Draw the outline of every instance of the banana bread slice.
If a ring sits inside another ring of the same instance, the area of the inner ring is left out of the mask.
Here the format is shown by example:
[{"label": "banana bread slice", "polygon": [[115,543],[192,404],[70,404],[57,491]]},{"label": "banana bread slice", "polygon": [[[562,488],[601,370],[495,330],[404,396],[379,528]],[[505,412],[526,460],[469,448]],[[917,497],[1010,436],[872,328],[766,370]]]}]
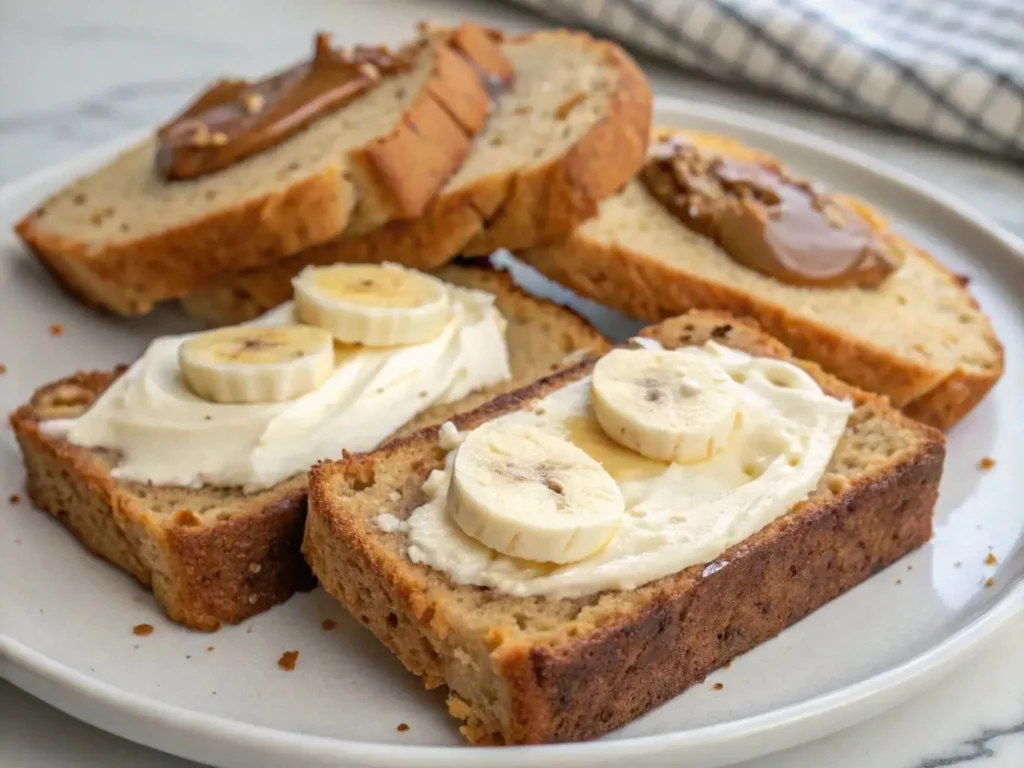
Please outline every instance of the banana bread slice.
[{"label": "banana bread slice", "polygon": [[382,79],[376,87],[274,146],[216,172],[195,179],[168,181],[155,171],[156,137],[147,139],[97,171],[66,186],[21,220],[15,229],[65,289],[90,304],[125,315],[147,314],[158,301],[180,297],[218,277],[274,261],[337,235],[349,227],[366,228],[419,214],[465,158],[489,111],[490,97],[480,74],[509,77],[511,70],[491,32],[475,25],[466,25],[427,37],[414,56],[410,70]]},{"label": "banana bread slice", "polygon": [[[353,231],[277,262],[214,281],[183,299],[187,313],[217,324],[241,322],[291,297],[290,281],[304,266],[346,262],[394,261],[422,269],[432,269],[459,255],[486,255],[497,248],[526,248],[565,234],[597,211],[598,202],[617,191],[637,170],[643,161],[651,115],[651,92],[643,74],[620,47],[578,32],[544,31],[506,39],[500,48],[515,70],[512,86],[498,97],[486,124],[477,135],[467,159],[419,218],[395,221],[374,229]],[[237,313],[242,306],[250,308],[247,314]]]},{"label": "banana bread slice", "polygon": [[[299,551],[306,509],[306,477],[304,473],[257,493],[244,493],[238,488],[205,487],[197,489],[156,486],[113,479],[109,473],[117,458],[111,452],[75,446],[47,432],[46,421],[79,416],[123,371],[81,373],[42,388],[10,417],[26,465],[28,493],[36,505],[53,515],[88,548],[151,587],[170,618],[194,628],[212,631],[222,623],[234,623],[274,606],[313,582]],[[497,306],[508,323],[507,335],[513,379],[454,403],[433,406],[402,430],[403,434],[479,405],[497,394],[526,384],[566,365],[566,356],[602,351],[608,346],[596,330],[566,308],[530,296],[520,290],[506,273],[481,267],[450,266],[436,273],[446,281],[495,293]]]},{"label": "banana bread slice", "polygon": [[[516,255],[545,275],[584,296],[651,323],[693,309],[710,309],[751,316],[801,357],[816,362],[831,373],[859,387],[888,396],[892,403],[913,417],[946,430],[980,402],[1003,374],[1003,350],[989,321],[962,281],[923,249],[892,231],[883,216],[864,201],[842,197],[875,231],[888,235],[904,255],[904,264],[877,287],[809,288],[785,283],[737,263],[714,242],[686,227],[649,192],[642,182],[634,179],[618,194],[601,204],[600,214],[560,240]],[[775,162],[771,157],[727,137],[660,129],[654,139],[675,134],[709,156],[719,155],[744,160]]]},{"label": "banana bread slice", "polygon": [[[945,450],[943,434],[897,413],[884,399],[845,385],[813,364],[796,361],[832,396],[852,398],[856,406],[824,476],[810,498],[716,558],[626,592],[610,590],[575,599],[508,596],[486,588],[456,585],[442,573],[409,561],[400,525],[385,531],[374,521],[384,512],[402,520],[425,501],[423,482],[445,459],[436,427],[393,442],[375,452],[317,465],[310,475],[310,508],[302,550],[322,585],[430,687],[448,685],[450,714],[463,721],[462,733],[475,744],[523,744],[591,739],[617,728],[677,694],[738,655],[754,647],[929,540]],[[787,348],[752,325],[718,313],[690,313],[645,330],[667,348],[703,343],[710,338],[755,355],[791,359]],[[590,373],[593,359],[500,398],[454,420],[459,430],[468,430],[498,416],[521,408]]]}]

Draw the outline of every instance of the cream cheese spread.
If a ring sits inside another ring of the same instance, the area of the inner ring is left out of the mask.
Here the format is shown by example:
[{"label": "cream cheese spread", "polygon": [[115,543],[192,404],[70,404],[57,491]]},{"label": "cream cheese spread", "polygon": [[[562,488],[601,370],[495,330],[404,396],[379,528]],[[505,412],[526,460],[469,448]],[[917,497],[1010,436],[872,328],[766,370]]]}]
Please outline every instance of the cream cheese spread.
[{"label": "cream cheese spread", "polygon": [[[112,473],[117,478],[177,486],[241,486],[248,490],[264,489],[305,470],[320,459],[340,457],[342,449],[354,452],[371,450],[408,421],[434,404],[455,402],[475,390],[507,380],[511,376],[505,334],[506,324],[489,293],[452,287],[452,317],[440,334],[427,342],[386,348],[337,344],[334,372],[320,388],[296,399],[277,403],[229,404],[209,402],[195,395],[182,379],[178,360],[179,346],[193,335],[158,338],[132,367],[111,386],[87,412],[67,426],[66,438],[76,445],[114,449],[121,455]],[[252,322],[259,325],[283,325],[298,322],[289,302]]]},{"label": "cream cheese spread", "polygon": [[724,448],[708,460],[690,464],[666,463],[649,459],[607,438],[593,414],[590,377],[568,385],[533,404],[530,408],[499,417],[498,421],[534,425],[572,442],[602,464],[617,483],[625,501],[625,512],[619,529],[604,548],[580,561],[560,565],[527,561],[498,553],[469,536],[453,521],[445,506],[456,450],[450,452],[444,469],[434,471],[423,486],[429,500],[409,516],[406,526],[409,559],[443,571],[456,583],[479,585],[517,596],[577,597],[608,589],[631,589],[698,563],[709,562],[807,499],[820,480],[845,429],[853,405],[826,395],[808,374],[793,364],[773,359],[753,357],[709,341],[705,346],[682,349],[679,354],[699,356],[720,366],[739,399],[739,419]]}]

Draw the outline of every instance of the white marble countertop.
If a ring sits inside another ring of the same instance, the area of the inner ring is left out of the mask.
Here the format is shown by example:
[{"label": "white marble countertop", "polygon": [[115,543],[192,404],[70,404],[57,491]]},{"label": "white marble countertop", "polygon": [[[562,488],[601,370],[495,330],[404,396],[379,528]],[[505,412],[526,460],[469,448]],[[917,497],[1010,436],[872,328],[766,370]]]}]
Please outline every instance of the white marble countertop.
[{"label": "white marble countertop", "polygon": [[[7,183],[132,130],[148,127],[173,112],[206,81],[223,73],[259,74],[305,51],[312,29],[332,30],[339,42],[400,40],[415,19],[448,21],[471,16],[515,30],[539,26],[543,21],[520,10],[488,2],[427,0],[123,0],[0,0],[0,184]],[[967,764],[996,768],[1024,765],[1024,618],[1016,618],[971,661],[920,698],[848,731],[755,762],[758,768],[789,768],[796,766],[927,768]],[[641,58],[658,93],[681,95],[733,107],[822,134],[857,147],[953,191],[1020,236],[1024,235],[1024,168],[808,111],[774,98],[706,82]],[[184,768],[192,764],[134,745],[75,721],[8,684],[0,682],[0,766]]]}]

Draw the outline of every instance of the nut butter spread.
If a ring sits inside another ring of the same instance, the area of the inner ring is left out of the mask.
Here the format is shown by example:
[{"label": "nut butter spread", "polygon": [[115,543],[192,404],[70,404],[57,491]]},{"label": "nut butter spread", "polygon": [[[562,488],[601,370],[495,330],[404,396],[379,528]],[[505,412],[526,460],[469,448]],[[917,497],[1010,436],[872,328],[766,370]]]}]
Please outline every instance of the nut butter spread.
[{"label": "nut butter spread", "polygon": [[190,179],[221,170],[244,158],[262,151],[286,139],[319,118],[353,100],[371,88],[384,76],[404,71],[410,67],[415,47],[393,53],[382,47],[358,47],[336,50],[331,47],[329,35],[317,34],[313,60],[295,66],[261,81],[223,80],[214,83],[183,112],[158,132],[157,168],[169,179]]},{"label": "nut butter spread", "polygon": [[641,176],[649,191],[688,227],[716,242],[736,262],[789,284],[824,287],[876,287],[902,264],[902,255],[851,208],[804,180],[797,179],[780,166],[709,155],[680,139],[670,139],[654,146]]}]

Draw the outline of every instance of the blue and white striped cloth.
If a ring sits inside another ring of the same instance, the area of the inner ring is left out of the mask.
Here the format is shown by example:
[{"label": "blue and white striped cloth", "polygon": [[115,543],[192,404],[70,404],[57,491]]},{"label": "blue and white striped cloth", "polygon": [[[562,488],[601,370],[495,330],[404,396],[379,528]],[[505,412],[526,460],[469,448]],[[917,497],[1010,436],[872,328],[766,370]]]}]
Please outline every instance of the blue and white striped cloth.
[{"label": "blue and white striped cloth", "polygon": [[1018,159],[1024,159],[1024,0],[513,0],[566,25],[582,27],[719,79],[759,86],[832,111]]}]

